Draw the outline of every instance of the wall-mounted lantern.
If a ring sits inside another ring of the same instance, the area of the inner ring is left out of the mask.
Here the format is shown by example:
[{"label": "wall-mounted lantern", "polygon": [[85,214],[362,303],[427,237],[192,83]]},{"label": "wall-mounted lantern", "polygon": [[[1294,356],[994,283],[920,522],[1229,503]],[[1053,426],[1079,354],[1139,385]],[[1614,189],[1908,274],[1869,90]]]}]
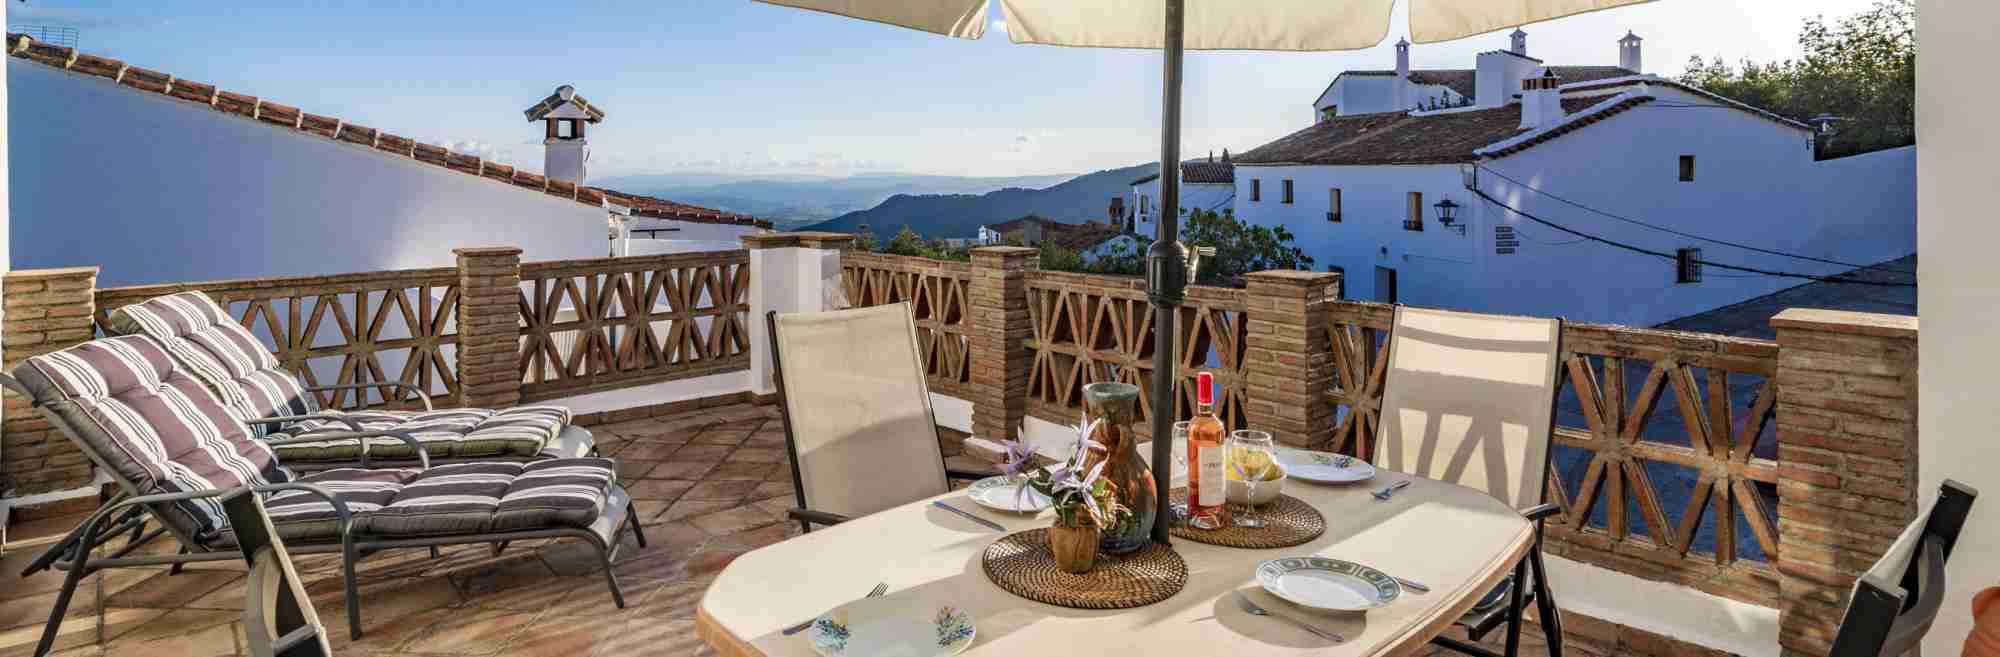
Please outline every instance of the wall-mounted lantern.
[{"label": "wall-mounted lantern", "polygon": [[1450,199],[1444,199],[1434,205],[1436,216],[1439,224],[1462,235],[1467,231],[1465,225],[1457,221],[1457,212],[1460,206]]}]

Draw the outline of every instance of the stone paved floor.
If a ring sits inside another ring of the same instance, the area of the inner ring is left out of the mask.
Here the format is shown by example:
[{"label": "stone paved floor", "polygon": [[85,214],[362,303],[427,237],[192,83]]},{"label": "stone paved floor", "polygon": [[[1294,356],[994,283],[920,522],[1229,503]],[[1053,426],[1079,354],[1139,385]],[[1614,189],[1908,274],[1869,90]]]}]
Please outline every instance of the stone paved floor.
[{"label": "stone paved floor", "polygon": [[[783,518],[794,497],[776,408],[739,405],[593,428],[604,450],[620,460],[621,476],[646,524],[649,546],[641,550],[628,537],[615,566],[629,604],[617,610],[596,567],[595,552],[576,544],[517,545],[496,558],[481,546],[450,549],[435,560],[419,549],[383,554],[362,562],[363,640],[348,641],[337,559],[316,554],[296,558],[338,655],[661,656],[710,655],[692,627],[695,606],[712,577],[741,553],[794,536],[799,528]],[[245,568],[225,562],[193,566],[176,576],[161,568],[110,571],[85,580],[68,613],[56,648],[60,656],[204,657],[245,654],[241,622]],[[31,654],[62,579],[51,571],[22,579],[19,573],[49,539],[72,528],[80,518],[70,517],[16,524],[0,561],[0,657]],[[1531,634],[1525,657],[1544,657],[1538,635]],[[953,467],[977,466],[954,454]]]}]

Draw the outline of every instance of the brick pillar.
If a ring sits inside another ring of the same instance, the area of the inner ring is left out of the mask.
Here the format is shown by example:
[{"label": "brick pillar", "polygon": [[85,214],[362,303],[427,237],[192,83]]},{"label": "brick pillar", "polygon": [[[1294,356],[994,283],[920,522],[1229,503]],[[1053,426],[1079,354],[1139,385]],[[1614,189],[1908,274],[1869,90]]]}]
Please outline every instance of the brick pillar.
[{"label": "brick pillar", "polygon": [[523,374],[519,360],[519,319],[520,249],[513,247],[455,248],[459,272],[458,351],[459,402],[464,406],[494,408],[519,404]]},{"label": "brick pillar", "polygon": [[969,338],[974,437],[995,441],[1012,439],[1026,416],[1028,377],[1033,355],[1022,343],[1032,335],[1026,292],[1026,271],[1039,268],[1039,250],[1031,248],[998,246],[972,249],[972,277],[968,291],[971,325]]},{"label": "brick pillar", "polygon": [[1784,655],[1821,657],[1828,653],[1855,579],[1879,558],[1915,515],[1917,470],[1917,369],[1918,321],[1916,317],[1794,308],[1771,319],[1779,345],[1776,411],[1779,471],[1778,498],[1779,552],[1776,560],[1782,597],[1780,642]]},{"label": "brick pillar", "polygon": [[1339,273],[1279,270],[1250,273],[1245,276],[1248,314],[1245,361],[1248,393],[1247,426],[1268,431],[1281,443],[1300,447],[1330,437],[1336,424],[1335,406],[1325,397],[1335,378],[1335,360],[1328,333],[1327,305],[1338,299],[1341,280]]},{"label": "brick pillar", "polygon": [[[4,367],[8,373],[26,359],[79,344],[93,337],[94,294],[98,267],[11,271],[0,282],[0,297],[4,297],[4,321],[0,323],[0,336],[4,336]],[[93,476],[90,460],[49,424],[24,399],[10,392],[4,396],[4,422],[0,422],[0,492],[11,490],[17,496],[80,488],[89,484]]]}]

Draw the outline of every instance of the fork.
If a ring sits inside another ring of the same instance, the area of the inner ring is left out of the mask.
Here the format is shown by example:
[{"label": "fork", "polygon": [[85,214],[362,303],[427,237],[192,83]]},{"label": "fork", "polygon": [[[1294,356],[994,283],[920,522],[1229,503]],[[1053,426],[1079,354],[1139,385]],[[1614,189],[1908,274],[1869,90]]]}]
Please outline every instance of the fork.
[{"label": "fork", "polygon": [[1258,605],[1239,590],[1237,594],[1241,605],[1246,612],[1256,616],[1280,619],[1299,628],[1303,629],[1323,639],[1338,643],[1344,643],[1346,639],[1340,634],[1322,630],[1304,622],[1290,617],[1273,613]]},{"label": "fork", "polygon": [[[817,617],[798,624],[785,628],[780,633],[785,636],[791,636],[803,631],[810,627]],[[884,583],[879,583],[863,598],[869,598],[878,597],[886,593],[888,584]]]},{"label": "fork", "polygon": [[1411,484],[1411,480],[1406,479],[1395,483],[1388,486],[1379,491],[1378,490],[1370,494],[1378,500],[1387,501],[1393,496],[1395,492]]}]

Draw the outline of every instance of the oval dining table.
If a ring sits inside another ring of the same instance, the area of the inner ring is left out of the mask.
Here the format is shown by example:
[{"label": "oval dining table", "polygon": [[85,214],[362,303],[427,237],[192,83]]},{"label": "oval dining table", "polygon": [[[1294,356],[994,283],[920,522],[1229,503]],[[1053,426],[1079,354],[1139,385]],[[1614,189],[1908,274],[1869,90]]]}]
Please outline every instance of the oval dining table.
[{"label": "oval dining table", "polygon": [[[1071,609],[1028,600],[997,587],[983,571],[982,553],[1001,533],[930,505],[937,499],[1017,531],[1049,526],[1049,515],[1010,514],[982,508],[959,491],[885,510],[745,553],[720,572],[704,594],[697,613],[697,632],[717,653],[726,657],[814,656],[807,632],[785,637],[781,631],[865,595],[880,582],[888,585],[886,596],[909,596],[921,606],[951,605],[967,611],[975,622],[976,640],[960,655],[1101,655],[1121,657],[1144,655],[1331,655],[1365,657],[1403,657],[1417,653],[1505,577],[1533,544],[1533,527],[1518,511],[1479,490],[1385,471],[1368,481],[1335,486],[1288,481],[1283,491],[1316,507],[1327,520],[1327,530],[1313,541],[1286,549],[1242,549],[1209,545],[1177,538],[1171,544],[1189,566],[1186,588],[1159,603],[1123,610]],[[1407,589],[1389,605],[1363,613],[1315,611],[1287,603],[1263,591],[1253,578],[1257,565],[1272,558],[1311,555],[1351,561],[1430,587],[1428,594]],[[1249,615],[1240,604],[1239,593],[1266,609],[1342,636],[1341,643],[1324,639],[1280,619]],[[1385,502],[1370,494],[1405,478],[1413,482]]]}]

